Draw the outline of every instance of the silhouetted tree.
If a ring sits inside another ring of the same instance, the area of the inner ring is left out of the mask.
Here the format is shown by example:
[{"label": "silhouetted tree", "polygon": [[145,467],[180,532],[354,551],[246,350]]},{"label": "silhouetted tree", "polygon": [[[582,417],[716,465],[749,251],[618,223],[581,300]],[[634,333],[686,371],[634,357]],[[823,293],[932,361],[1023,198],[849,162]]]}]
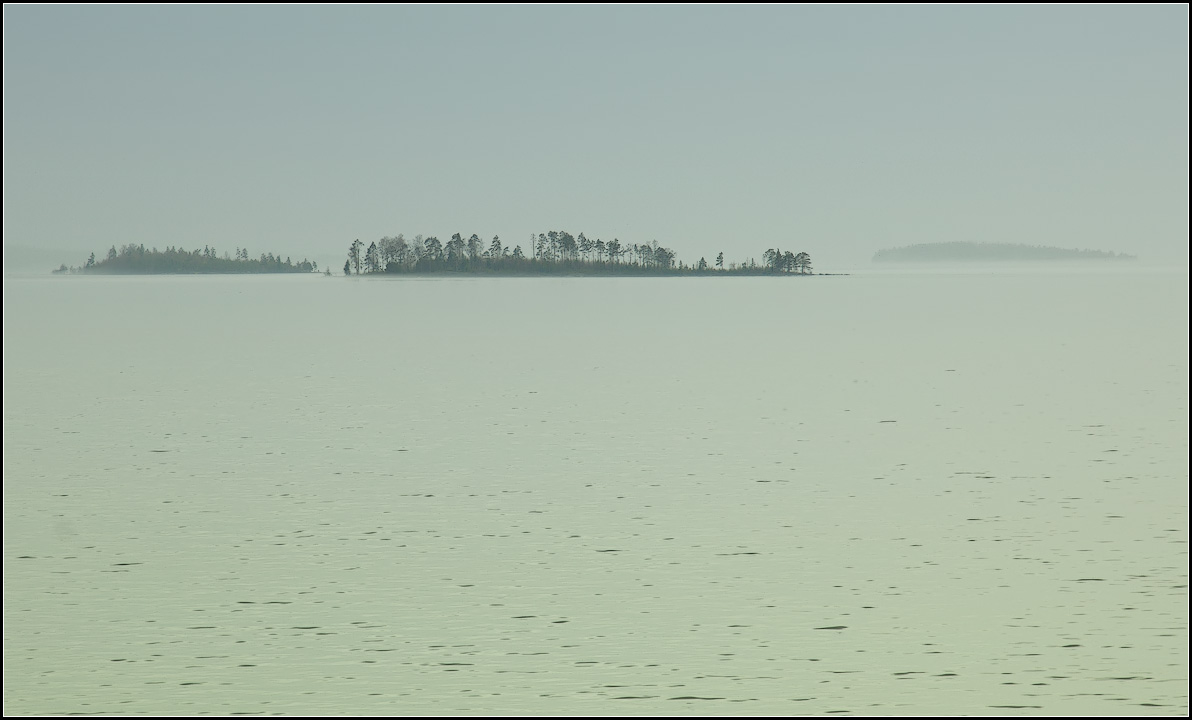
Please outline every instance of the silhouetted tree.
[{"label": "silhouetted tree", "polygon": [[794,272],[797,265],[796,260],[796,256],[792,251],[787,251],[783,254],[782,263],[782,270],[787,273]]},{"label": "silhouetted tree", "polygon": [[445,245],[444,250],[446,258],[449,262],[458,262],[465,258],[466,244],[459,233],[455,233],[449,242]]},{"label": "silhouetted tree", "polygon": [[811,257],[805,252],[800,252],[795,257],[795,264],[801,274],[810,273],[812,269],[812,264]]},{"label": "silhouetted tree", "polygon": [[365,254],[365,266],[366,272],[372,273],[377,272],[381,269],[380,256],[376,242],[372,242]]},{"label": "silhouetted tree", "polygon": [[425,239],[423,244],[424,248],[423,256],[431,261],[437,261],[442,259],[443,251],[441,243],[437,238],[432,236]]},{"label": "silhouetted tree", "polygon": [[560,257],[563,260],[575,260],[578,250],[578,244],[576,238],[568,232],[562,231],[557,234]]},{"label": "silhouetted tree", "polygon": [[622,253],[621,245],[619,239],[613,238],[615,239],[606,245],[606,251],[609,256],[611,262],[615,264]]}]

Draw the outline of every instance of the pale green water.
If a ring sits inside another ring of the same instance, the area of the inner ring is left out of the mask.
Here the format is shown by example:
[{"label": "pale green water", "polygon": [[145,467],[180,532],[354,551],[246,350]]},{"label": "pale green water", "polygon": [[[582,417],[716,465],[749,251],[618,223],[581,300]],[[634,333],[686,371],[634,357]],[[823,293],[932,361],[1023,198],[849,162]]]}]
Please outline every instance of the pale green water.
[{"label": "pale green water", "polygon": [[1188,285],[1186,273],[891,274],[817,278],[376,280],[312,277],[7,278],[4,290],[4,713],[571,714],[1186,714],[1188,710],[1187,474]]}]

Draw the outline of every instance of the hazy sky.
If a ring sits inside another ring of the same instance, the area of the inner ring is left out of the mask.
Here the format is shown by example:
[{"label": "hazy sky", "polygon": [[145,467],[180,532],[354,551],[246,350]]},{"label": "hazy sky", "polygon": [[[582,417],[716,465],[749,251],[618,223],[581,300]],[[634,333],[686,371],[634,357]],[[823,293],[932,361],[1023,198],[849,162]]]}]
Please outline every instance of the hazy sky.
[{"label": "hazy sky", "polygon": [[454,232],[525,245],[530,234],[558,229],[631,243],[658,240],[689,262],[724,251],[730,260],[758,256],[767,246],[810,252],[819,271],[866,262],[878,248],[937,241],[997,241],[1123,251],[1156,261],[1188,262],[1188,11],[1186,6],[506,6],[4,6],[4,237],[7,244],[103,250],[114,244],[204,246],[296,255],[342,255],[352,240],[421,233],[447,239]]}]

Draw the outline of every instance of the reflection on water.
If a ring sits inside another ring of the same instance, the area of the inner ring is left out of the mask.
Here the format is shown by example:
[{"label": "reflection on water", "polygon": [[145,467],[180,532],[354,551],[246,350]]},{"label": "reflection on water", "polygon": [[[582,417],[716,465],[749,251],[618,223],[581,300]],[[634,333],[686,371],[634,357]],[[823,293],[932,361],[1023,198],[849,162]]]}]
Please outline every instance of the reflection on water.
[{"label": "reflection on water", "polygon": [[637,714],[1187,714],[1187,275],[1171,274],[886,275],[827,278],[375,280],[332,278],[65,278],[5,281],[4,325],[4,708],[6,713]]}]

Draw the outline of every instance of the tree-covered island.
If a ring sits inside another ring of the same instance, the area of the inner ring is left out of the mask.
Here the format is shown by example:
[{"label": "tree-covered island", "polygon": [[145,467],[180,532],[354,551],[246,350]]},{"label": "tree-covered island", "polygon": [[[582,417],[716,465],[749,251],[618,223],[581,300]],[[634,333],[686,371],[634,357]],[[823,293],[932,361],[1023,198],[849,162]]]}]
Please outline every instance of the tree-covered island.
[{"label": "tree-covered island", "polygon": [[[773,248],[763,251],[761,264],[752,258],[742,262],[727,262],[722,251],[710,263],[705,257],[690,265],[677,259],[675,251],[657,243],[637,244],[588,239],[582,231],[577,236],[565,231],[552,231],[531,236],[526,253],[520,245],[505,245],[496,235],[487,244],[475,233],[466,239],[458,232],[445,244],[436,237],[418,235],[408,242],[402,234],[372,242],[366,247],[359,239],[350,244],[343,270],[345,275],[478,274],[499,276],[552,275],[630,276],[814,274],[810,254]],[[105,259],[98,260],[93,252],[81,267],[68,267],[64,264],[53,274],[201,274],[318,273],[318,264],[304,259],[296,262],[268,252],[251,259],[247,249],[237,247],[232,255],[209,246],[191,251],[172,246],[162,250],[131,244],[109,250]]]},{"label": "tree-covered island", "polygon": [[467,240],[458,232],[445,243],[433,236],[417,235],[410,241],[401,234],[370,243],[367,247],[359,239],[350,244],[343,270],[345,275],[470,273],[492,275],[535,275],[664,276],[706,274],[759,275],[778,274],[813,274],[810,254],[767,248],[761,265],[754,261],[726,263],[723,251],[710,264],[705,257],[691,265],[678,260],[674,251],[657,243],[635,244],[590,239],[582,232],[575,236],[566,231],[551,231],[530,236],[528,253],[519,245],[506,245],[496,235],[487,243],[474,233]]},{"label": "tree-covered island", "polygon": [[257,259],[250,258],[247,249],[237,247],[231,256],[226,251],[221,255],[212,247],[206,246],[201,250],[188,251],[178,247],[168,247],[163,252],[155,248],[147,249],[142,245],[123,245],[118,252],[114,245],[108,252],[106,258],[97,261],[93,252],[81,267],[68,267],[64,264],[52,273],[59,274],[93,273],[98,274],[221,274],[244,273],[310,273],[318,271],[317,263],[304,260],[294,264],[288,256],[283,260],[281,256],[263,252]]}]

